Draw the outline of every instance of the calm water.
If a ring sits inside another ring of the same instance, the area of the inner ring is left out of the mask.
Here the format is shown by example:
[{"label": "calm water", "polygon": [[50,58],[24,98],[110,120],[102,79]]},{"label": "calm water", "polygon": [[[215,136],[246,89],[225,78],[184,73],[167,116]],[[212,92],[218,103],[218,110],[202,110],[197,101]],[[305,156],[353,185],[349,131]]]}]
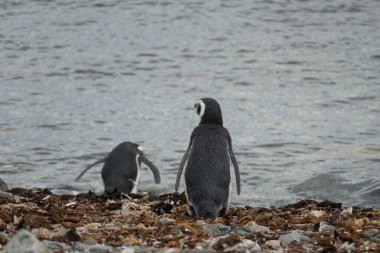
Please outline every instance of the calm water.
[{"label": "calm water", "polygon": [[192,106],[200,97],[215,97],[221,103],[225,124],[231,134],[242,177],[242,194],[238,197],[234,188],[233,203],[270,206],[287,203],[306,197],[343,201],[345,205],[379,205],[380,199],[380,2],[347,0],[335,1],[174,1],[76,1],[72,0],[40,1],[2,0],[0,5],[0,176],[12,187],[44,187],[82,191],[92,190],[101,191],[103,187],[100,175],[101,166],[93,168],[77,183],[74,178],[89,164],[102,157],[121,141],[133,141],[142,145],[148,158],[161,170],[163,183],[155,186],[148,170],[142,171],[142,188],[173,192],[177,169],[193,128],[199,123]]}]

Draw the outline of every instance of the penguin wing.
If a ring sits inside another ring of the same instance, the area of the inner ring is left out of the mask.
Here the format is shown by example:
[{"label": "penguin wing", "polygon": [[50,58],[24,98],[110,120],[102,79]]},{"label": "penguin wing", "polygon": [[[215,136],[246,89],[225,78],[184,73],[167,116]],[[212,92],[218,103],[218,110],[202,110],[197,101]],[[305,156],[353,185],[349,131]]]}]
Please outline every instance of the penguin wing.
[{"label": "penguin wing", "polygon": [[241,186],[240,185],[240,173],[238,163],[234,154],[232,147],[231,139],[229,135],[228,141],[229,151],[230,158],[232,162],[234,168],[236,181],[237,189],[237,194],[240,195]]},{"label": "penguin wing", "polygon": [[84,170],[83,170],[75,180],[76,181],[78,181],[85,173],[86,172],[91,168],[96,165],[100,163],[104,163],[107,160],[108,156],[107,156],[103,158],[90,165]]},{"label": "penguin wing", "polygon": [[179,168],[177,174],[177,176],[175,186],[175,191],[178,191],[178,189],[182,173],[190,152],[192,145],[193,137],[193,133],[190,138],[190,142],[186,151],[185,152],[183,157],[180,163]]},{"label": "penguin wing", "polygon": [[146,158],[146,157],[141,151],[140,156],[140,158],[143,163],[146,164],[149,169],[153,174],[154,178],[156,184],[159,184],[161,180],[160,173],[156,166]]}]

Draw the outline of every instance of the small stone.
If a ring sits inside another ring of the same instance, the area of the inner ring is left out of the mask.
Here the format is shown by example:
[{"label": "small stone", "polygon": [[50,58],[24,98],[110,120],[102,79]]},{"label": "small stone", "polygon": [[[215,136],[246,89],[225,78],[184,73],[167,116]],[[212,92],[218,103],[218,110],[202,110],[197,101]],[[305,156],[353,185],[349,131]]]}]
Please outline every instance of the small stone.
[{"label": "small stone", "polygon": [[0,189],[0,198],[12,198],[13,196],[13,194],[8,192],[2,191]]},{"label": "small stone", "polygon": [[282,244],[287,245],[294,241],[295,241],[300,244],[301,243],[305,241],[309,241],[311,240],[309,237],[302,235],[299,231],[295,230],[290,233],[283,235],[282,234],[279,238],[279,240]]},{"label": "small stone", "polygon": [[355,244],[354,243],[344,242],[343,244],[339,246],[338,251],[339,252],[356,252]]},{"label": "small stone", "polygon": [[197,221],[196,224],[200,226],[208,235],[209,236],[213,237],[226,235],[227,234],[231,231],[231,228],[220,223],[207,224],[202,221]]},{"label": "small stone", "polygon": [[174,240],[174,236],[170,234],[171,235],[166,235],[162,237],[162,240],[165,241],[169,241]]},{"label": "small stone", "polygon": [[12,253],[16,252],[21,253],[49,253],[53,252],[49,249],[30,232],[26,230],[22,229],[17,232],[5,246],[3,250],[2,249],[2,253]]},{"label": "small stone", "polygon": [[368,229],[364,231],[364,234],[370,237],[371,238],[377,235],[378,233],[379,235],[379,230],[377,229]]},{"label": "small stone", "polygon": [[90,240],[85,240],[84,239],[83,244],[89,245],[93,245],[97,244],[97,241],[93,239],[88,239]]},{"label": "small stone", "polygon": [[52,237],[64,237],[66,235],[67,231],[65,228],[62,227],[58,229],[58,231],[52,233]]},{"label": "small stone", "polygon": [[269,233],[273,233],[268,227],[259,225],[254,221],[251,221],[244,225],[244,229],[250,232],[255,232]]},{"label": "small stone", "polygon": [[88,245],[87,245],[79,241],[75,242],[72,243],[73,247],[72,250],[75,251],[81,252],[85,252],[85,250],[90,246]]},{"label": "small stone", "polygon": [[272,250],[277,250],[281,248],[281,246],[280,241],[276,240],[268,240],[270,241],[266,241],[265,244],[267,246]]},{"label": "small stone", "polygon": [[178,250],[174,248],[171,248],[167,249],[162,249],[157,252],[161,253],[177,253],[178,251]]},{"label": "small stone", "polygon": [[161,218],[159,221],[159,223],[163,224],[172,223],[173,223],[177,220],[170,218]]},{"label": "small stone", "polygon": [[228,249],[226,249],[226,251],[237,252],[260,252],[261,250],[261,249],[258,243],[247,239],[245,239],[240,243],[239,243],[232,247]]},{"label": "small stone", "polygon": [[137,225],[136,225],[135,229],[142,231],[147,230],[147,228],[144,224],[140,223]]},{"label": "small stone", "polygon": [[196,248],[194,249],[186,249],[179,252],[184,253],[212,253],[216,252],[216,251],[212,249],[202,248]]},{"label": "small stone", "polygon": [[49,230],[45,228],[34,228],[36,229],[32,229],[31,231],[37,238],[41,240],[44,239],[49,239],[51,238],[51,234],[50,230]]},{"label": "small stone", "polygon": [[98,233],[99,231],[103,226],[101,223],[90,223],[82,227],[78,227],[77,230],[80,233]]},{"label": "small stone", "polygon": [[50,249],[54,251],[71,252],[72,247],[71,246],[64,243],[58,242],[56,241],[46,240],[41,241]]},{"label": "small stone", "polygon": [[380,242],[380,233],[378,229],[368,229],[364,231],[364,235],[365,234],[371,238],[371,240],[372,240]]},{"label": "small stone", "polygon": [[113,252],[113,249],[109,246],[108,246],[101,244],[95,244],[97,245],[93,245],[89,247],[84,251],[87,253],[106,253]]},{"label": "small stone", "polygon": [[337,230],[334,226],[323,224],[325,223],[321,222],[320,223],[318,231],[319,232],[321,233],[322,232],[332,231]]},{"label": "small stone", "polygon": [[310,214],[316,217],[317,218],[319,218],[325,215],[327,213],[323,210],[311,210]]},{"label": "small stone", "polygon": [[119,253],[135,253],[135,252],[134,248],[128,247],[126,248],[125,248]]},{"label": "small stone", "polygon": [[71,228],[73,229],[68,230],[65,236],[66,239],[70,241],[80,241],[82,238],[81,237],[77,232],[75,228]]}]

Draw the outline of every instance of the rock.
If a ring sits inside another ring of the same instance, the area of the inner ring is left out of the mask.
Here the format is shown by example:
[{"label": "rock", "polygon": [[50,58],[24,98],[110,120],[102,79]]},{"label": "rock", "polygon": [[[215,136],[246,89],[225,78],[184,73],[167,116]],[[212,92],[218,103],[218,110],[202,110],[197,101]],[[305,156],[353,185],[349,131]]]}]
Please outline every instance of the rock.
[{"label": "rock", "polygon": [[379,230],[377,229],[368,229],[364,231],[364,235],[365,234],[372,238],[373,237],[377,235],[378,233],[379,235]]},{"label": "rock", "polygon": [[55,241],[47,240],[43,240],[42,242],[50,249],[54,251],[65,252],[70,252],[72,251],[72,247],[70,245],[63,243]]},{"label": "rock", "polygon": [[134,248],[130,247],[126,247],[128,248],[124,248],[120,253],[135,253],[135,252]]},{"label": "rock", "polygon": [[260,252],[261,250],[261,249],[258,243],[252,241],[247,239],[245,239],[240,243],[239,243],[234,246],[230,248],[226,249],[226,251],[235,252]]},{"label": "rock", "polygon": [[200,226],[208,235],[209,236],[214,237],[219,236],[223,236],[227,234],[231,231],[231,228],[220,223],[217,223],[207,224],[202,221],[197,221],[196,224]]},{"label": "rock", "polygon": [[270,241],[266,241],[265,244],[267,246],[272,250],[277,250],[281,248],[281,246],[280,241],[276,240],[268,240]]},{"label": "rock", "polygon": [[212,253],[216,252],[215,250],[204,248],[197,248],[193,249],[186,249],[179,252],[183,253]]},{"label": "rock", "polygon": [[90,246],[83,243],[84,242],[76,241],[78,242],[74,242],[70,245],[72,245],[72,251],[77,252],[75,251],[80,252],[85,252],[86,250],[86,249]]},{"label": "rock", "polygon": [[120,253],[135,253],[135,252],[134,248],[130,247],[128,247],[124,248],[121,252],[120,250]]},{"label": "rock", "polygon": [[65,238],[70,241],[80,241],[82,240],[81,236],[77,233],[76,228],[73,228],[69,229],[65,235]]},{"label": "rock", "polygon": [[173,223],[177,220],[170,218],[161,218],[159,221],[159,223],[164,224],[169,223]]},{"label": "rock", "polygon": [[21,253],[49,253],[53,252],[49,249],[30,232],[26,230],[22,229],[17,232],[5,246],[2,252],[3,253],[12,253],[16,252]]},{"label": "rock", "polygon": [[0,198],[12,198],[13,196],[13,194],[8,192],[2,191],[0,189]]},{"label": "rock", "polygon": [[370,237],[371,239],[372,240],[380,242],[380,231],[377,229],[368,229],[364,231],[364,234]]},{"label": "rock", "polygon": [[105,253],[114,252],[112,247],[101,244],[95,244],[97,245],[88,246],[90,247],[86,248],[85,252],[88,253]]},{"label": "rock", "polygon": [[93,239],[89,239],[87,240],[83,240],[83,242],[82,243],[86,245],[93,245],[97,244],[97,241]]},{"label": "rock", "polygon": [[113,247],[102,244],[97,244],[89,245],[85,243],[78,241],[71,244],[73,245],[73,246],[70,252],[77,252],[96,253],[101,253],[120,252],[115,250]]},{"label": "rock", "polygon": [[244,229],[247,231],[252,232],[272,233],[274,233],[268,227],[259,225],[254,221],[250,221],[244,225]]},{"label": "rock", "polygon": [[173,248],[170,248],[166,249],[162,249],[157,252],[161,253],[176,253],[179,251],[177,249]]},{"label": "rock", "polygon": [[52,233],[51,237],[64,237],[66,235],[67,231],[68,230],[63,227],[61,227],[57,230],[59,231],[53,232]]},{"label": "rock", "polygon": [[80,233],[98,233],[101,228],[103,228],[103,225],[100,223],[90,223],[82,227],[78,227],[77,230]]},{"label": "rock", "polygon": [[302,235],[299,231],[295,230],[290,233],[283,235],[282,234],[279,238],[279,240],[282,244],[287,245],[294,241],[295,241],[300,244],[301,243],[305,241],[309,241],[311,240],[309,237]]},{"label": "rock", "polygon": [[318,232],[322,233],[321,232],[333,231],[336,230],[337,232],[337,230],[334,226],[323,224],[325,223],[321,222],[320,223],[318,231]]},{"label": "rock", "polygon": [[41,240],[45,239],[49,239],[51,238],[51,234],[50,230],[49,230],[45,228],[35,228],[31,230],[31,231],[37,238]]},{"label": "rock", "polygon": [[354,243],[344,242],[343,244],[339,246],[338,251],[339,252],[356,252],[355,244]]},{"label": "rock", "polygon": [[8,191],[9,189],[6,183],[0,178],[0,191]]}]

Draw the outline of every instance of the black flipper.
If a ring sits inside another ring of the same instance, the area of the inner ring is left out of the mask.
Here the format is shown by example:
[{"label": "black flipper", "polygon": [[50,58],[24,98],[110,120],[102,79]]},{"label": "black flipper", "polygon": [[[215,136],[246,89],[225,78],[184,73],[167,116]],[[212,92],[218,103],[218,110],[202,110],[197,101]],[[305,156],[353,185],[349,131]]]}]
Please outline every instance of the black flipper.
[{"label": "black flipper", "polygon": [[141,151],[140,154],[140,158],[143,163],[147,165],[147,166],[153,174],[154,178],[156,184],[159,184],[161,180],[160,173],[156,166],[146,158],[144,154]]},{"label": "black flipper", "polygon": [[240,173],[238,163],[236,159],[233,151],[231,142],[231,138],[229,136],[228,146],[229,144],[229,152],[230,158],[232,162],[234,168],[236,181],[237,190],[237,194],[240,195],[241,186],[240,185]]},{"label": "black flipper", "polygon": [[177,174],[177,176],[175,186],[175,190],[177,193],[180,181],[184,166],[188,158],[189,153],[192,145],[193,135],[191,135],[190,140],[189,146],[188,147],[184,154],[184,155],[180,163],[179,168]]},{"label": "black flipper", "polygon": [[96,165],[100,163],[104,163],[108,157],[109,156],[107,156],[103,158],[90,165],[84,170],[83,170],[80,174],[75,180],[76,181],[78,181],[83,175],[84,174],[91,168]]}]

